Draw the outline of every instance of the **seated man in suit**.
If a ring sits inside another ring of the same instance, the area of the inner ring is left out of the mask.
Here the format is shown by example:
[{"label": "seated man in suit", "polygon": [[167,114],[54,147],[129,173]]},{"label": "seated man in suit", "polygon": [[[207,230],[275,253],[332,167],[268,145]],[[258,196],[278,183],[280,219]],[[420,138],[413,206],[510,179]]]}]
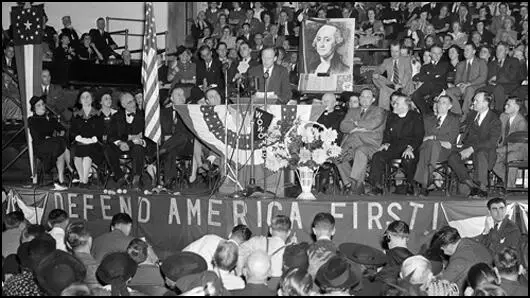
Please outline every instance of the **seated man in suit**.
[{"label": "seated man in suit", "polygon": [[92,41],[95,45],[98,50],[103,56],[106,61],[112,54],[117,57],[121,56],[114,51],[117,47],[117,45],[112,38],[109,33],[105,31],[105,19],[101,18],[97,18],[97,29],[91,29],[89,32]]},{"label": "seated man in suit", "polygon": [[196,64],[196,82],[197,86],[205,85],[204,84],[206,80],[206,86],[203,86],[204,89],[208,86],[215,85],[221,90],[224,90],[224,77],[221,60],[220,62],[219,59],[213,59],[212,50],[208,46],[204,45],[199,48],[200,60]]},{"label": "seated man in suit", "polygon": [[402,159],[401,165],[407,179],[406,194],[413,194],[413,180],[419,153],[418,150],[422,142],[424,135],[424,129],[421,117],[417,112],[411,110],[412,103],[409,97],[399,92],[394,92],[391,97],[391,104],[393,108],[393,113],[389,114],[386,122],[386,126],[383,135],[382,145],[373,156],[369,175],[372,188],[371,194],[376,195],[382,194],[384,185],[383,180],[383,176],[388,163],[393,159]]},{"label": "seated man in suit", "polygon": [[513,93],[513,95],[518,97],[525,102],[525,106],[526,106],[528,111],[528,56],[528,45],[525,46],[524,54],[525,58],[523,64],[521,68],[521,78],[523,78],[523,80],[521,83]]},{"label": "seated man in suit", "polygon": [[503,110],[506,97],[512,94],[521,84],[522,79],[520,76],[520,62],[515,58],[507,56],[509,47],[505,42],[500,42],[496,48],[496,62],[492,63],[491,69],[488,69],[488,85],[482,89],[493,94],[494,106],[495,111],[500,114]]},{"label": "seated man in suit", "polygon": [[68,109],[75,103],[70,103],[65,101],[65,97],[63,88],[59,85],[51,84],[51,75],[49,69],[43,69],[41,77],[42,81],[41,86],[42,90],[42,95],[46,97],[46,104],[53,112],[57,114],[65,121],[69,121],[72,117],[72,112]]},{"label": "seated man in suit", "polygon": [[419,150],[419,160],[414,178],[419,185],[415,193],[423,196],[428,196],[428,189],[430,178],[436,166],[437,162],[445,161],[451,152],[451,149],[455,146],[459,131],[459,116],[451,112],[453,100],[448,96],[441,96],[434,106],[436,115],[431,115],[424,118],[424,122],[425,136]]},{"label": "seated man in suit", "polygon": [[[488,182],[488,170],[493,168],[496,158],[496,151],[497,143],[501,134],[501,124],[499,118],[489,107],[493,97],[488,93],[480,90],[474,97],[473,106],[474,111],[470,112],[467,117],[465,123],[466,126],[462,140],[463,145],[462,149],[453,150],[449,156],[448,161],[449,165],[456,174],[460,183],[464,183],[471,188],[470,197],[487,197],[486,189]],[[473,175],[474,179],[472,180],[465,165],[465,160],[473,158]]]},{"label": "seated man in suit", "polygon": [[[383,131],[385,127],[386,116],[386,112],[383,108],[372,105],[375,100],[371,89],[366,88],[361,91],[360,100],[360,107],[356,108],[351,108],[340,125],[340,130],[346,135],[341,145],[343,152],[347,152],[349,157],[351,153],[351,158],[345,158],[338,166],[339,172],[344,185],[347,192],[354,194],[363,194],[366,169],[368,161],[380,146],[383,138]],[[349,165],[352,157],[353,159],[353,165]]]},{"label": "seated man in suit", "polygon": [[183,88],[176,88],[171,91],[171,95],[170,97],[172,105],[169,107],[161,110],[161,125],[163,138],[163,142],[159,153],[162,158],[163,156],[165,179],[165,187],[171,189],[173,184],[173,180],[176,179],[177,172],[175,160],[178,155],[191,156],[193,153],[193,143],[194,137],[192,133],[184,123],[184,122],[176,110],[176,105],[184,105],[186,101]]},{"label": "seated man in suit", "polygon": [[[251,57],[251,52],[250,45],[246,41],[240,44],[239,51],[239,60],[233,62],[229,70],[229,78],[233,78],[228,82],[234,90],[237,88],[237,80],[242,79],[241,83],[242,83],[240,91],[243,92],[249,89],[248,86],[248,71],[253,67],[261,65],[258,60]],[[230,76],[230,72],[233,68],[233,75]]]},{"label": "seated man in suit", "polygon": [[[383,108],[386,110],[390,110],[390,95],[401,88],[405,94],[409,94],[412,90],[412,65],[409,57],[400,56],[401,46],[399,42],[392,42],[390,45],[391,58],[387,58],[383,62],[374,72],[373,76],[372,76],[374,84],[379,88],[379,97],[378,106]],[[382,75],[386,72],[386,76]]]},{"label": "seated man in suit", "polygon": [[431,47],[432,64],[427,64],[422,66],[422,70],[412,80],[417,81],[424,82],[411,96],[414,103],[420,111],[422,115],[432,114],[432,99],[447,87],[447,75],[449,71],[449,62],[441,60],[443,52],[442,49],[438,44]]},{"label": "seated man in suit", "polygon": [[291,92],[289,84],[289,73],[284,67],[276,64],[277,56],[277,51],[272,48],[266,48],[262,50],[261,55],[262,65],[258,65],[251,68],[248,72],[248,76],[251,78],[256,78],[258,82],[257,90],[261,92],[274,92],[274,94],[277,99],[277,104],[285,104],[292,103],[291,98]]},{"label": "seated man in suit", "polygon": [[515,97],[509,97],[506,102],[505,107],[505,112],[500,115],[500,120],[502,125],[501,136],[497,149],[497,159],[493,169],[496,175],[502,179],[507,179],[507,187],[514,187],[517,174],[517,169],[513,168],[509,169],[508,177],[505,177],[506,173],[505,168],[506,158],[506,154],[508,154],[508,162],[518,160],[528,160],[528,144],[520,143],[510,143],[507,153],[506,151],[506,138],[511,134],[515,132],[528,131],[528,124],[523,114],[525,109],[523,101],[519,98]]},{"label": "seated man in suit", "polygon": [[105,150],[113,173],[115,178],[118,182],[119,187],[123,186],[126,182],[124,178],[124,174],[121,169],[119,157],[122,152],[128,152],[132,159],[133,188],[139,190],[141,176],[143,172],[145,161],[145,157],[150,148],[147,147],[153,142],[144,137],[145,120],[143,111],[138,109],[134,96],[129,92],[123,92],[120,97],[120,103],[123,108],[112,116],[111,121],[111,130],[108,137],[109,143]]},{"label": "seated man in suit", "polygon": [[473,239],[481,243],[489,249],[493,256],[506,247],[518,247],[519,241],[521,237],[521,232],[519,228],[507,215],[507,203],[505,199],[501,197],[496,197],[489,200],[487,203],[488,212],[491,217],[492,221],[486,220],[484,228],[481,235],[474,237]]},{"label": "seated man in suit", "polygon": [[270,26],[270,30],[269,34],[264,37],[263,42],[264,46],[269,47],[281,47],[283,44],[284,39],[285,41],[285,37],[279,34],[278,31],[278,25],[276,24],[271,24]]},{"label": "seated man in suit", "polygon": [[[476,45],[470,42],[465,45],[464,50],[464,56],[465,60],[458,63],[456,67],[456,75],[455,84],[456,86],[448,89],[447,93],[452,99],[453,103],[453,107],[451,111],[457,114],[463,114],[463,120],[468,113],[469,113],[472,100],[476,90],[485,85],[487,77],[488,68],[486,62],[476,56]],[[463,104],[461,108],[459,101],[461,96],[463,96]]]}]

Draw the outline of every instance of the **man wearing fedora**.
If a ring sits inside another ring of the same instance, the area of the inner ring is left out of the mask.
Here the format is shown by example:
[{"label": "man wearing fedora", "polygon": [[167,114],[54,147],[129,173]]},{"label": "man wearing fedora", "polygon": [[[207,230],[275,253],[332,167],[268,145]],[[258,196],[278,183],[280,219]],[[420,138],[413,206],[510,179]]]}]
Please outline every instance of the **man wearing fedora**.
[{"label": "man wearing fedora", "polygon": [[343,256],[347,258],[351,262],[359,266],[360,277],[362,281],[361,286],[356,290],[355,295],[364,296],[380,296],[384,294],[383,291],[384,287],[383,278],[377,275],[378,269],[387,263],[387,259],[386,255],[382,251],[366,245],[354,243],[344,243],[339,246],[339,250]]},{"label": "man wearing fedora", "polygon": [[[194,274],[198,274],[207,271],[207,266],[206,261],[198,254],[191,252],[179,252],[170,256],[163,261],[160,268],[167,287],[172,291],[176,293],[184,290],[178,287],[179,283],[178,283],[181,278]],[[169,293],[165,295],[171,294]]]},{"label": "man wearing fedora", "polygon": [[350,296],[361,284],[361,269],[344,257],[340,256],[334,256],[320,267],[316,275],[315,281],[325,295],[334,296]]}]

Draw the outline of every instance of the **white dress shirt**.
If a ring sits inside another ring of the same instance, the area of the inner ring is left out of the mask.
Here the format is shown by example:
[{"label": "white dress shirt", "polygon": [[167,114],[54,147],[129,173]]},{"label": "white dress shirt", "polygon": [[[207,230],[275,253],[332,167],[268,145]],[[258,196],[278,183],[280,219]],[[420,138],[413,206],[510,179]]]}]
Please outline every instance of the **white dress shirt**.
[{"label": "white dress shirt", "polygon": [[229,271],[222,270],[218,269],[220,270],[215,271],[216,273],[220,278],[224,287],[229,291],[234,290],[244,289],[245,287],[245,283],[243,279],[241,277],[237,276],[233,273],[227,272]]},{"label": "white dress shirt", "polygon": [[208,266],[208,270],[213,270],[212,260],[216,250],[220,242],[226,240],[221,237],[213,234],[209,234],[202,237],[186,246],[182,251],[184,251],[196,253],[203,257],[206,262]]},{"label": "white dress shirt", "polygon": [[242,274],[242,270],[244,266],[249,255],[258,250],[261,250],[267,252],[271,259],[271,277],[281,277],[282,273],[283,261],[283,257],[285,246],[285,242],[281,238],[277,237],[269,237],[267,242],[267,237],[263,236],[254,236],[240,246],[237,270],[237,274]]},{"label": "white dress shirt", "polygon": [[57,227],[53,227],[49,232],[50,236],[51,236],[55,239],[56,243],[56,249],[61,250],[66,252],[67,250],[65,243],[65,231],[61,228]]},{"label": "white dress shirt", "polygon": [[480,126],[482,122],[486,116],[489,110],[487,110],[483,112],[478,114],[475,119],[475,121],[478,117],[478,125]]}]

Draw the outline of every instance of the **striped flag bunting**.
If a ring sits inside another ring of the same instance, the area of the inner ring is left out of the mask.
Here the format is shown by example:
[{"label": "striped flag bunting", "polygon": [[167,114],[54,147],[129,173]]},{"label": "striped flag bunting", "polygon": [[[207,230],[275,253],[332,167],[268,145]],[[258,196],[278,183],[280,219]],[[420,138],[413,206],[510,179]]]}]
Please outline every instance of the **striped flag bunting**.
[{"label": "striped flag bunting", "polygon": [[153,2],[145,2],[145,17],[144,36],[142,62],[142,79],[144,99],[145,121],[145,136],[160,145],[161,137],[160,112],[159,93],[158,70],[157,63],[156,29],[153,8]]}]

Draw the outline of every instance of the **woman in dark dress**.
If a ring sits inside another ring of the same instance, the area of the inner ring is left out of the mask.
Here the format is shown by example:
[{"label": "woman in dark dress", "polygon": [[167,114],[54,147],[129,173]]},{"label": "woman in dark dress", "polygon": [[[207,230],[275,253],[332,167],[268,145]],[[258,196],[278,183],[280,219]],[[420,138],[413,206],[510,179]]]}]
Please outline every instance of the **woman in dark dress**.
[{"label": "woman in dark dress", "polygon": [[456,78],[456,67],[459,62],[463,60],[463,53],[462,49],[458,46],[456,45],[452,45],[448,50],[447,52],[449,64],[449,71],[447,75],[447,80],[446,80],[449,88],[454,87]]},{"label": "woman in dark dress", "polygon": [[60,136],[54,136],[54,132],[64,131],[64,129],[56,118],[50,118],[46,111],[45,100],[45,96],[33,96],[30,101],[31,110],[34,114],[27,120],[32,138],[32,142],[36,157],[43,162],[44,172],[49,172],[55,162],[58,172],[58,183],[54,183],[57,189],[66,189],[64,174],[65,164],[70,155],[66,145],[66,140]]},{"label": "woman in dark dress", "polygon": [[70,134],[74,141],[75,150],[74,157],[74,161],[80,180],[80,188],[88,188],[88,179],[92,163],[101,164],[103,157],[103,150],[101,144],[104,126],[102,118],[99,111],[93,107],[94,97],[91,91],[83,88],[79,94],[77,104],[80,108],[75,112],[71,122]]},{"label": "woman in dark dress", "polygon": [[90,36],[88,33],[84,33],[81,38],[79,48],[77,49],[77,53],[79,60],[88,61],[92,63],[99,63],[99,62],[104,60],[104,58],[100,52],[97,49],[95,45],[92,41]]},{"label": "woman in dark dress", "polygon": [[103,119],[103,127],[102,143],[107,143],[107,136],[110,131],[110,124],[111,116],[115,114],[118,111],[112,107],[112,99],[111,95],[113,90],[108,89],[100,90],[99,103],[101,107],[100,112]]}]

